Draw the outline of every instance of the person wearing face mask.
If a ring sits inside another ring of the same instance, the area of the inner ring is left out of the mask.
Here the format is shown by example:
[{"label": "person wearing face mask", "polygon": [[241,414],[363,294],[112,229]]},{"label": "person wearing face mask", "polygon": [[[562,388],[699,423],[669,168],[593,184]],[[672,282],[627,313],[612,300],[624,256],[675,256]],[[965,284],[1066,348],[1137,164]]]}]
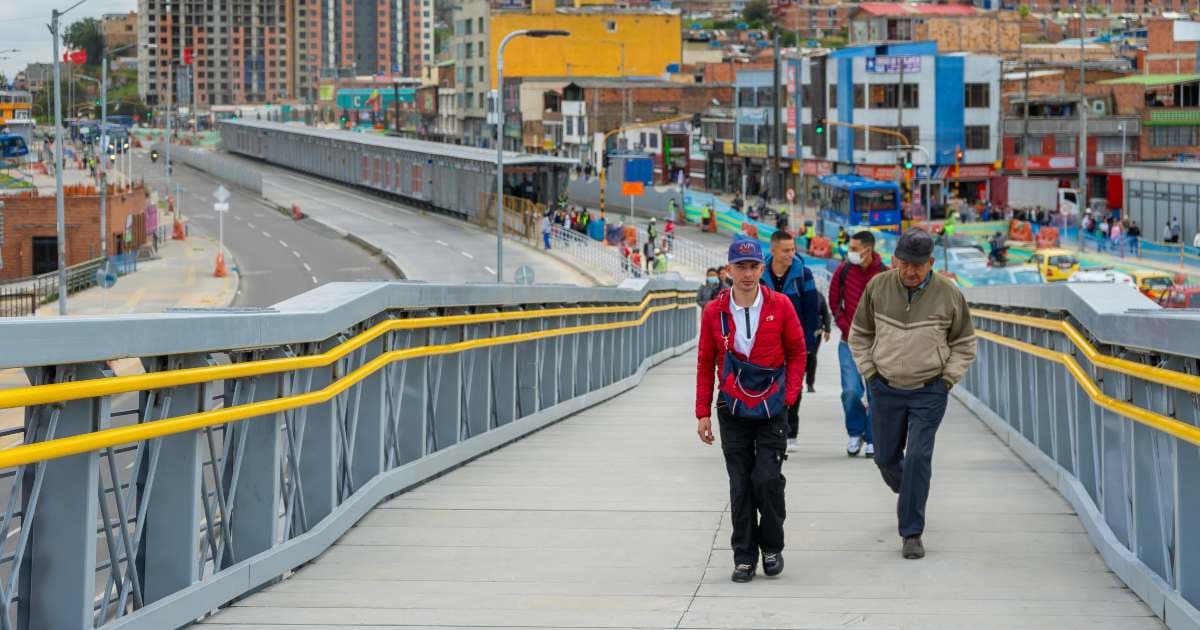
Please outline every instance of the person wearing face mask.
[{"label": "person wearing face mask", "polygon": [[864,394],[870,404],[870,395],[856,365],[849,346],[850,328],[862,295],[869,282],[877,275],[886,269],[878,255],[874,252],[875,238],[870,231],[863,230],[854,234],[849,241],[846,259],[835,271],[830,284],[828,303],[841,336],[838,351],[840,368],[841,396],[848,438],[847,455],[853,457],[864,451],[864,457],[873,457],[875,452],[867,407],[863,403]]},{"label": "person wearing face mask", "polygon": [[697,303],[701,309],[717,295],[723,287],[719,277],[717,268],[707,268],[705,283],[700,286],[697,293]]},{"label": "person wearing face mask", "polygon": [[879,274],[866,286],[851,325],[849,344],[855,360],[872,393],[870,416],[877,447],[875,462],[886,484],[898,495],[897,514],[904,559],[919,559],[926,555],[921,536],[925,527],[925,507],[929,495],[935,435],[945,413],[950,389],[962,378],[976,357],[976,338],[967,301],[954,282],[932,271],[934,240],[928,233],[912,227],[901,236],[893,254],[895,269]]}]

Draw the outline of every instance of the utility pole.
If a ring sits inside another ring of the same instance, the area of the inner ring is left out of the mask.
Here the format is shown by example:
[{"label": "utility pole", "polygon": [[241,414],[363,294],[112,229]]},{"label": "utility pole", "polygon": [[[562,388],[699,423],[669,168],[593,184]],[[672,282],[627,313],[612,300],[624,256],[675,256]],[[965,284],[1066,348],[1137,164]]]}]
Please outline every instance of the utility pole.
[{"label": "utility pole", "polygon": [[1028,62],[1025,60],[1025,74],[1023,90],[1023,115],[1022,138],[1022,148],[1021,152],[1022,160],[1022,177],[1028,177],[1028,141],[1029,103],[1028,86],[1030,77],[1028,72],[1030,72]]},{"label": "utility pole", "polygon": [[1083,214],[1088,207],[1088,199],[1087,194],[1088,186],[1086,168],[1087,170],[1087,105],[1085,91],[1085,48],[1084,43],[1085,27],[1084,13],[1081,9],[1079,16],[1080,22],[1079,34],[1080,40],[1079,95],[1079,114],[1080,126],[1078,155],[1079,159],[1079,170],[1078,211],[1080,220],[1079,239],[1080,250],[1083,246],[1083,239],[1082,222]]},{"label": "utility pole", "polygon": [[56,224],[58,271],[58,311],[60,316],[66,316],[67,310],[66,237],[62,174],[63,168],[62,108],[61,97],[61,72],[59,54],[59,19],[61,14],[57,9],[53,9],[50,30],[53,40],[52,50],[53,62],[55,143]]},{"label": "utility pole", "polygon": [[[897,132],[904,134],[903,125],[904,91],[904,69],[906,57],[902,55],[899,60],[899,76],[897,88]],[[905,175],[904,169],[896,169],[897,173],[897,181],[903,182]],[[910,139],[910,143],[915,141],[919,141],[919,137],[915,139]],[[896,156],[899,157],[899,151]]]},{"label": "utility pole", "polygon": [[[100,215],[99,219],[100,237],[100,254],[102,259],[101,268],[104,272],[107,272],[108,259],[107,254],[107,213],[106,204],[107,192],[106,159],[99,159],[98,171],[100,194]],[[102,49],[101,96],[101,147],[106,150],[108,145],[107,130],[107,50]]]},{"label": "utility pole", "polygon": [[771,121],[773,157],[770,161],[772,175],[768,185],[768,198],[777,197],[779,184],[782,179],[780,171],[780,154],[781,150],[780,133],[780,97],[781,61],[780,39],[777,28],[774,32],[773,45],[773,77],[771,111]]}]

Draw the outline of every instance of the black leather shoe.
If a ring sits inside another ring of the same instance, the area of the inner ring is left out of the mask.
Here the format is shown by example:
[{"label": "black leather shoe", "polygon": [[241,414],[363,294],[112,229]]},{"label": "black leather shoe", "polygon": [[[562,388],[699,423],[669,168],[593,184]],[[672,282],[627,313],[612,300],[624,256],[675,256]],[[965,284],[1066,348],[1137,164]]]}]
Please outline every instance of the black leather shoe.
[{"label": "black leather shoe", "polygon": [[816,391],[814,387],[815,386],[809,385],[807,387],[807,392],[810,393],[815,393]]},{"label": "black leather shoe", "polygon": [[748,582],[752,580],[756,573],[755,565],[745,564],[737,564],[732,574],[731,578],[733,582],[742,583]]},{"label": "black leather shoe", "polygon": [[911,536],[904,539],[902,550],[902,554],[905,559],[922,559],[925,555],[925,551],[920,535],[916,536]]},{"label": "black leather shoe", "polygon": [[773,553],[764,552],[762,555],[762,562],[764,570],[764,574],[769,577],[773,577],[778,575],[783,571],[784,565],[784,560],[781,552]]}]

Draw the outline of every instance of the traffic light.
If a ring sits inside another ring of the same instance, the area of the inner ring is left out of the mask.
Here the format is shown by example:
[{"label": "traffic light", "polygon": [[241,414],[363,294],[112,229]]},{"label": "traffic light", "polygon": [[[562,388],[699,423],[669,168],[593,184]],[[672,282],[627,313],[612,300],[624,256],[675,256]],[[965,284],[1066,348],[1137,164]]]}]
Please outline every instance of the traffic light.
[{"label": "traffic light", "polygon": [[903,157],[903,161],[902,166],[907,171],[911,171],[913,168],[912,153],[907,151]]},{"label": "traffic light", "polygon": [[611,158],[608,152],[604,150],[602,160],[603,168],[606,172],[608,170],[611,162]]},{"label": "traffic light", "polygon": [[821,135],[825,132],[826,119],[824,118],[819,118],[816,123],[815,128],[815,132],[817,135]]},{"label": "traffic light", "polygon": [[157,150],[152,150],[150,154],[150,157],[152,161],[152,163],[156,163],[157,160],[159,156],[159,154]]},{"label": "traffic light", "polygon": [[960,147],[956,147],[955,158],[956,162],[961,162],[964,157],[964,152]]},{"label": "traffic light", "polygon": [[701,114],[697,112],[692,115],[692,124],[693,128],[700,129],[702,122],[702,118]]}]

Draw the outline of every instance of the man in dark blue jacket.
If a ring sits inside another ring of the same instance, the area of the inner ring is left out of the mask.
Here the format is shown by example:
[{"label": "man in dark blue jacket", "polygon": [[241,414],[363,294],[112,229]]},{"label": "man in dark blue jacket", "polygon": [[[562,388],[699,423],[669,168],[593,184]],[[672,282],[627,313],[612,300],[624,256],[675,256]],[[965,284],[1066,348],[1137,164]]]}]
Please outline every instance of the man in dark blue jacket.
[{"label": "man in dark blue jacket", "polygon": [[[776,230],[770,239],[770,254],[766,258],[766,273],[762,274],[761,283],[789,297],[804,331],[806,348],[818,348],[818,336],[821,331],[820,319],[819,296],[812,273],[797,252],[796,244],[793,236],[785,230]],[[797,447],[799,397],[788,411],[788,451],[794,451]]]}]

